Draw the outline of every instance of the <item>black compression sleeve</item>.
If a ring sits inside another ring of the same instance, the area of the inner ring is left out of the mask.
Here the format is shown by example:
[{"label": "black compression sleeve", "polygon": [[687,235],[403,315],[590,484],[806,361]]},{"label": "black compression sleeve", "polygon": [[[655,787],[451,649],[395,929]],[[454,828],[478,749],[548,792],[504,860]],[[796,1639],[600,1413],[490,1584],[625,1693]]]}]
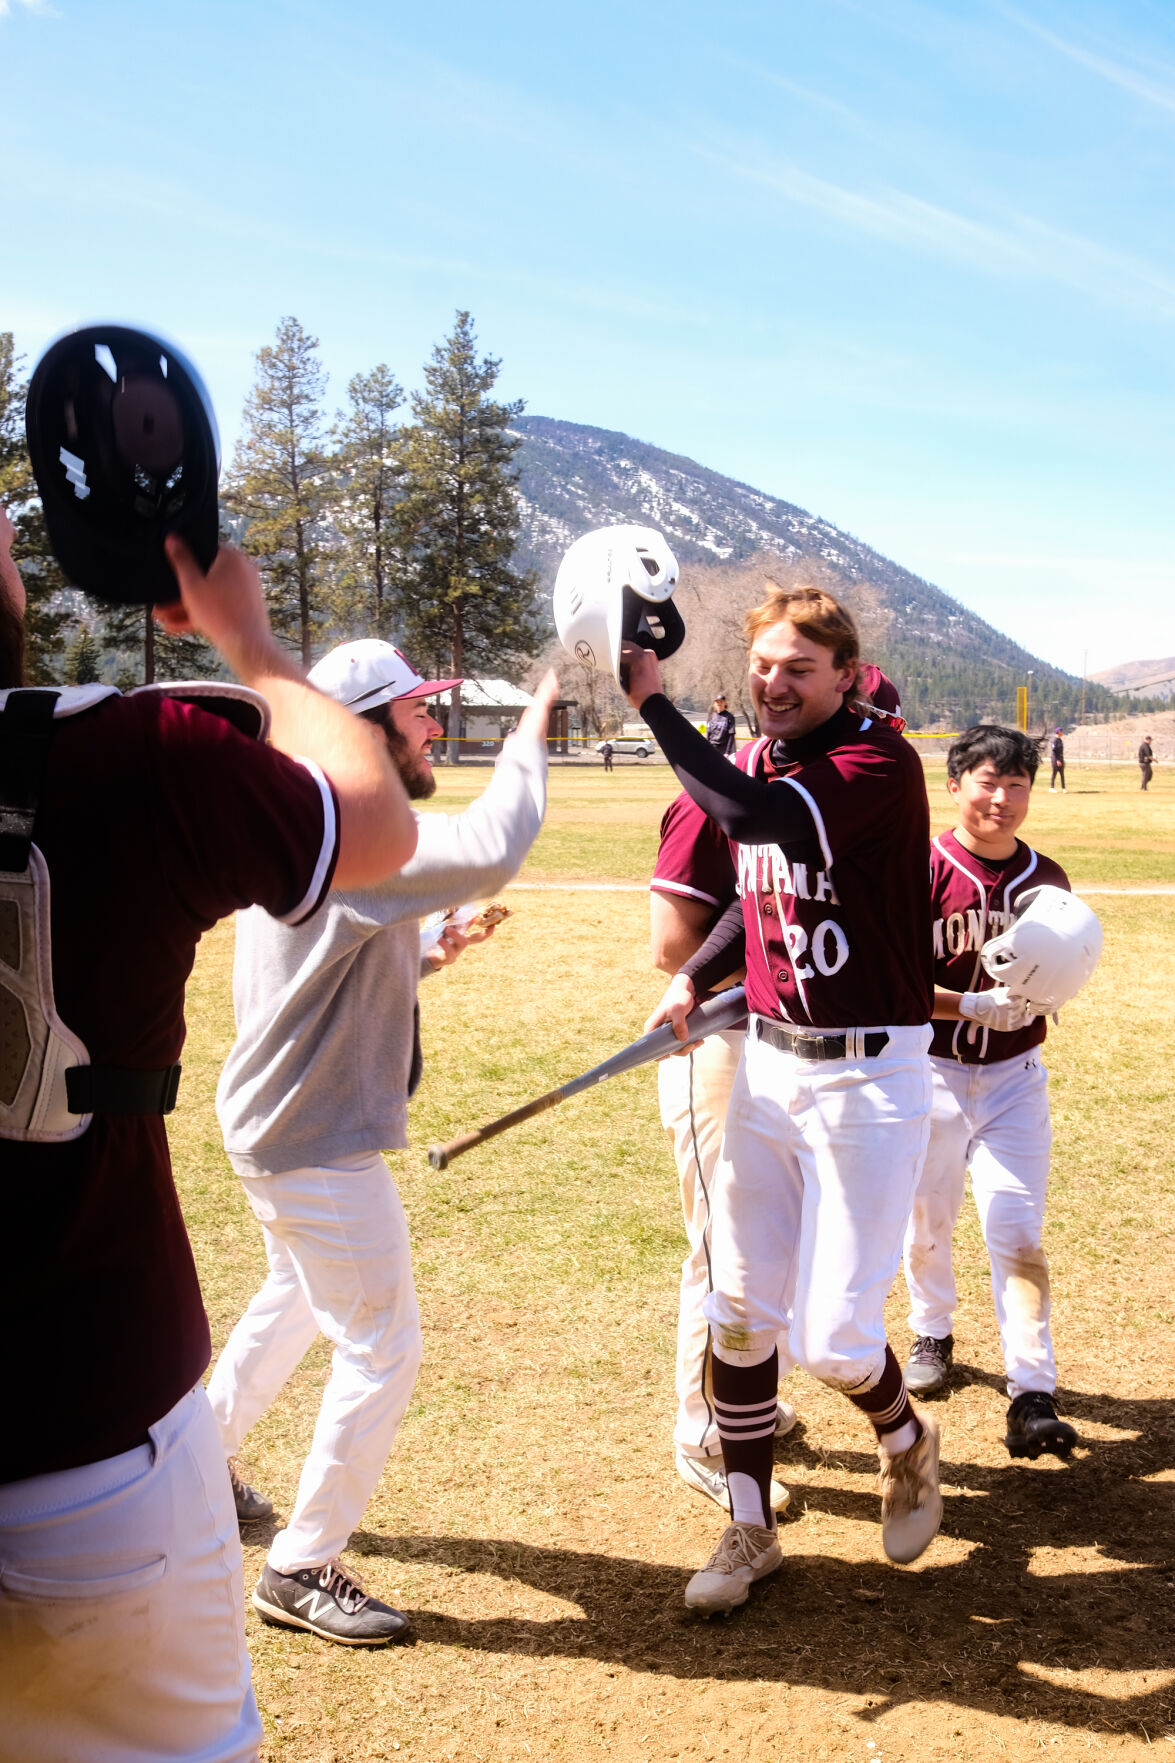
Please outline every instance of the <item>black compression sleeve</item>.
[{"label": "black compression sleeve", "polygon": [[710,746],[704,737],[677,711],[667,697],[660,693],[649,696],[639,709],[689,796],[737,843],[781,845],[810,840],[814,830],[810,812],[798,792],[746,775]]},{"label": "black compression sleeve", "polygon": [[705,942],[678,970],[693,980],[698,997],[714,988],[744,965],[746,944],[745,929],[741,901],[735,898],[715,924]]}]

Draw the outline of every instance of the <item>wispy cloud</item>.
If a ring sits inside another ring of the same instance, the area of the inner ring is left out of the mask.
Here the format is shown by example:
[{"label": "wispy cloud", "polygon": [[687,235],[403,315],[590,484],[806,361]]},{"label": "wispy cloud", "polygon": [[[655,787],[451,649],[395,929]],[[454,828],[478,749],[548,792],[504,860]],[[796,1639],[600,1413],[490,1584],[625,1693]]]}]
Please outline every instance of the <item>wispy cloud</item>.
[{"label": "wispy cloud", "polygon": [[1119,61],[1085,48],[1070,39],[1061,36],[1002,0],[991,0],[994,10],[1021,29],[1033,35],[1067,58],[1144,102],[1175,115],[1175,84],[1157,84]]},{"label": "wispy cloud", "polygon": [[21,7],[28,12],[50,17],[60,17],[60,12],[47,0],[0,0],[0,20],[13,14],[15,7]]},{"label": "wispy cloud", "polygon": [[1146,261],[1053,226],[1033,216],[1005,208],[994,219],[976,218],[889,185],[857,190],[817,176],[791,160],[767,157],[760,151],[710,148],[696,141],[689,144],[697,154],[740,179],[775,192],[784,201],[871,236],[945,260],[961,263],[993,276],[1023,275],[1055,282],[1127,310],[1165,317],[1175,316],[1175,280]]},{"label": "wispy cloud", "polygon": [[870,126],[860,114],[839,100],[794,80],[770,68],[710,44],[708,52],[732,68],[781,91],[857,130],[865,130]]}]

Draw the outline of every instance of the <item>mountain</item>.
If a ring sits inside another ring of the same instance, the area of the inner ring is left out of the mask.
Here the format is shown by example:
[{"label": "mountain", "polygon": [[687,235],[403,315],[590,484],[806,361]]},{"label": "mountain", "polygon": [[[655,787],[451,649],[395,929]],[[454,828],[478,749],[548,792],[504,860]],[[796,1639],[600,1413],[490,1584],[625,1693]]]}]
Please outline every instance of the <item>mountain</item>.
[{"label": "mountain", "polygon": [[[956,726],[979,719],[1015,720],[1015,690],[1032,672],[1032,726],[1075,721],[1082,701],[1082,682],[1034,656],[943,592],[824,519],[685,458],[623,434],[540,416],[524,416],[516,420],[522,532],[515,558],[549,588],[563,552],[576,537],[593,528],[628,520],[653,525],[667,536],[681,563],[712,566],[702,572],[710,592],[721,594],[724,573],[754,560],[814,561],[858,614],[868,604],[870,653],[899,683],[907,716],[918,727],[945,720]],[[1113,693],[1097,685],[1086,687],[1086,714],[1107,714],[1116,707]]]},{"label": "mountain", "polygon": [[1116,692],[1137,695],[1145,694],[1153,699],[1169,699],[1175,696],[1175,657],[1155,660],[1135,660],[1090,676],[1094,680]]}]

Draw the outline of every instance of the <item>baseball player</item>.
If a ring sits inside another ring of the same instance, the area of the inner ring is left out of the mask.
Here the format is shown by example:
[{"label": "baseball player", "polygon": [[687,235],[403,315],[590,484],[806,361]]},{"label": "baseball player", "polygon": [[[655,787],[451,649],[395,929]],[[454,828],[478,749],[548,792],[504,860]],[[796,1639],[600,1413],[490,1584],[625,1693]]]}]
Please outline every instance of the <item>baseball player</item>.
[{"label": "baseball player", "polygon": [[968,1168],[990,1261],[992,1289],[1003,1349],[1009,1398],[1006,1443],[1012,1456],[1068,1455],[1078,1436],[1057,1414],[1055,1361],[1049,1324],[1050,1286],[1042,1233],[1051,1139],[1046,1070],[1040,1057],[1047,1024],[995,986],[980,964],[980,949],[1010,925],[1020,895],[1044,883],[1070,890],[1063,869],[1016,837],[1026,817],[1039,756],[1037,744],[1019,731],[979,724],[954,743],[947,754],[948,787],[956,809],[956,824],[931,842],[935,1000],[932,1048],[933,1099],[930,1143],[906,1237],[905,1266],[915,1341],[905,1369],[908,1388],[924,1395],[940,1388],[951,1370],[956,1297],[951,1248]]},{"label": "baseball player", "polygon": [[719,693],[713,701],[706,725],[705,737],[715,751],[728,758],[734,755],[736,748],[736,728],[734,715],[728,710],[726,695]]},{"label": "baseball player", "polygon": [[[550,672],[504,747],[484,794],[460,815],[419,814],[417,854],[387,885],[335,894],[311,927],[285,925],[257,910],[239,918],[233,988],[238,1034],[218,1086],[217,1105],[228,1154],[264,1232],[270,1275],[227,1342],[210,1381],[209,1396],[227,1458],[232,1456],[321,1331],[334,1345],[332,1368],[290,1518],[274,1538],[252,1601],[265,1619],[345,1644],[384,1644],[407,1628],[404,1615],[366,1593],[356,1574],[338,1560],[377,1483],[412,1391],[422,1351],[405,1215],[381,1149],[405,1146],[407,1103],[421,1077],[417,982],[421,972],[420,920],[429,914],[498,891],[517,870],[540,828],[545,804],[547,723],[558,682]],[[459,681],[424,681],[392,644],[369,639],[342,645],[319,661],[309,677],[322,693],[377,725],[410,796],[421,801],[434,791],[430,743],[442,733],[425,700]]]},{"label": "baseball player", "polygon": [[926,1548],[941,1522],[937,1428],[914,1411],[884,1330],[883,1305],[894,1276],[926,1144],[930,1099],[930,906],[923,840],[929,833],[925,787],[918,757],[880,719],[854,717],[844,703],[857,681],[859,644],[853,619],[832,597],[817,589],[784,590],[771,582],[765,602],[748,615],[750,690],[762,736],[728,766],[662,695],[656,660],[638,646],[625,649],[630,695],[692,797],[737,844],[739,900],[673,980],[649,1025],[671,1020],[680,1039],[697,993],[746,959],[750,1026],[732,1093],[713,1205],[713,1291],[704,1304],[712,1332],[714,1400],[730,1495],[731,1521],[709,1563],[689,1582],[685,1602],[704,1613],[729,1610],[782,1561],[769,1499],[778,1374],[777,1336],[786,1329],[794,1360],[847,1396],[870,1419],[880,1448],[883,1544],[891,1560],[912,1561]]},{"label": "baseball player", "polygon": [[1057,780],[1059,775],[1061,793],[1066,793],[1063,730],[1059,727],[1055,729],[1051,745],[1051,760],[1050,793],[1055,793]]},{"label": "baseball player", "polygon": [[[682,1267],[677,1346],[676,1383],[678,1406],[674,1437],[677,1470],[687,1484],[729,1510],[729,1497],[713,1405],[710,1328],[702,1307],[710,1291],[710,1205],[728,1103],[745,1035],[745,1024],[711,1035],[688,1052],[659,1063],[658,1082],[661,1118],[673,1147],[689,1250]],[[669,976],[695,954],[737,892],[736,863],[729,840],[684,790],[670,805],[663,817],[650,901],[653,963]],[[876,666],[861,667],[851,709],[862,718],[884,719],[899,732],[905,727],[895,686]],[[796,1424],[795,1408],[780,1400],[775,1435],[784,1436]],[[771,1505],[778,1513],[789,1500],[786,1488],[772,1480]],[[785,1334],[779,1344],[781,1377],[792,1366]]]},{"label": "baseball player", "polygon": [[[224,546],[206,575],[178,539],[169,542],[182,600],[157,613],[170,630],[202,630],[241,679],[270,700],[272,745],[248,737],[233,725],[243,694],[226,685],[223,712],[159,688],[123,696],[100,685],[20,693],[23,587],[9,554],[11,528],[0,510],[0,867],[5,997],[41,1042],[0,1035],[0,1075],[21,1077],[15,1093],[0,1082],[0,1135],[9,1257],[0,1302],[4,1338],[22,1343],[4,1362],[8,1416],[0,1431],[0,1756],[26,1763],[131,1759],[241,1763],[256,1758],[263,1734],[250,1682],[239,1535],[219,1439],[200,1379],[210,1355],[208,1325],[172,1174],[165,1126],[184,1038],[184,988],[200,937],[216,922],[255,901],[296,925],[321,909],[329,886],[368,887],[413,853],[417,836],[406,794],[386,756],[305,682],[270,632],[255,564]],[[44,938],[27,937],[30,882],[44,886]],[[39,700],[51,723],[23,720]]]},{"label": "baseball player", "polygon": [[[674,1434],[676,1467],[687,1485],[728,1509],[729,1497],[713,1402],[710,1329],[702,1306],[710,1291],[710,1198],[731,1090],[742,1049],[745,1026],[714,1033],[682,1055],[663,1060],[657,1068],[660,1115],[675,1156],[688,1249],[681,1274],[676,1366],[677,1413]],[[658,854],[650,889],[650,929],[654,964],[669,976],[696,953],[737,890],[735,868],[727,838],[684,791],[669,806],[662,820]],[[789,1432],[797,1420],[793,1406],[778,1402],[775,1435]],[[772,1479],[769,1502],[776,1512],[787,1507],[787,1488]],[[791,1367],[783,1343],[781,1374]]]}]

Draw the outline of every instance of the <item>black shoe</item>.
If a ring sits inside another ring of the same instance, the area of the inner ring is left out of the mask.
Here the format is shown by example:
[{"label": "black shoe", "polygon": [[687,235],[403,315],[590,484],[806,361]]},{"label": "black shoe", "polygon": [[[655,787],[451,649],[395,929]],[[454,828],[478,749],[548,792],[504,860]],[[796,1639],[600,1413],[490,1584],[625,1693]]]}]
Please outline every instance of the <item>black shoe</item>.
[{"label": "black shoe", "polygon": [[274,1510],[272,1502],[243,1480],[239,1474],[234,1460],[230,1460],[228,1465],[237,1518],[241,1522],[251,1522],[271,1516]]},{"label": "black shoe", "polygon": [[266,1565],[251,1598],[255,1608],[271,1623],[305,1629],[321,1637],[347,1645],[383,1645],[399,1637],[408,1628],[408,1617],[366,1593],[358,1577],[335,1560],[322,1567],[303,1570],[287,1576]]},{"label": "black shoe", "polygon": [[928,1335],[918,1336],[914,1342],[904,1370],[906,1386],[910,1393],[924,1396],[940,1389],[947,1381],[953,1362],[953,1333],[941,1340]]},{"label": "black shoe", "polygon": [[1035,1461],[1044,1451],[1066,1459],[1077,1441],[1076,1429],[1058,1417],[1056,1400],[1053,1394],[1043,1391],[1027,1391],[1015,1398],[1009,1406],[1005,1442],[1012,1458],[1027,1457]]}]

